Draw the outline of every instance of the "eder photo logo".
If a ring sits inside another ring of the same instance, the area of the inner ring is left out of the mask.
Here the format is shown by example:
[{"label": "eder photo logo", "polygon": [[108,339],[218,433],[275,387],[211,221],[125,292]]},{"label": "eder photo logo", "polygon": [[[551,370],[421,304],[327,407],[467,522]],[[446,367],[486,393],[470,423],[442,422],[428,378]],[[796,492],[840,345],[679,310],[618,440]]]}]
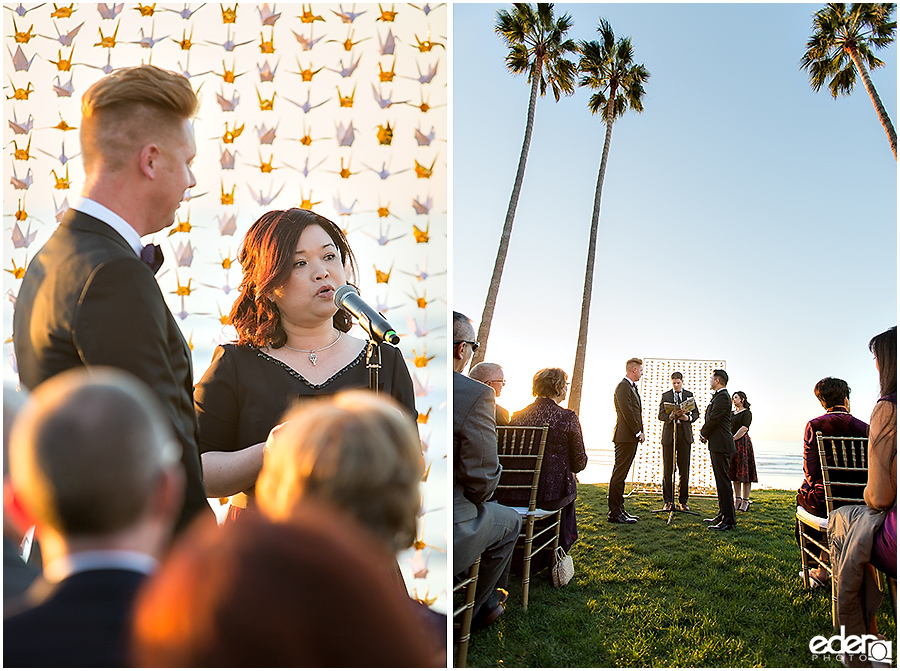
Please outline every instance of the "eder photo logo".
[{"label": "eder photo logo", "polygon": [[833,657],[843,662],[849,659],[893,666],[893,659],[892,642],[870,634],[859,636],[855,635],[845,636],[845,628],[842,624],[840,633],[828,638],[821,636],[814,636],[809,643],[809,648],[815,659],[829,659]]}]

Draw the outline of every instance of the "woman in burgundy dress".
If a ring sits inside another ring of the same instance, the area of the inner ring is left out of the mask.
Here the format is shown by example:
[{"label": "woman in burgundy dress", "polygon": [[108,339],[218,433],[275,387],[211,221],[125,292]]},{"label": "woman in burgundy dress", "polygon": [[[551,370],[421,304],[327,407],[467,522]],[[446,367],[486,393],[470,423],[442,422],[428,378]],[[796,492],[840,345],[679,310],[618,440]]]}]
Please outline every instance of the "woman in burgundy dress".
[{"label": "woman in burgundy dress", "polygon": [[729,468],[729,478],[733,483],[736,511],[746,512],[750,504],[749,496],[751,489],[751,483],[758,482],[755,460],[752,443],[748,431],[752,420],[752,416],[746,394],[742,391],[737,391],[732,396],[732,400],[735,410],[732,417],[732,429],[736,450],[731,457]]},{"label": "woman in burgundy dress", "polygon": [[538,492],[537,506],[546,510],[562,510],[560,544],[567,552],[577,538],[577,524],[575,515],[576,483],[575,473],[582,471],[586,466],[588,461],[584,445],[580,422],[575,412],[558,406],[567,396],[568,385],[566,373],[558,368],[547,368],[537,372],[533,379],[533,394],[536,398],[534,403],[522,410],[513,414],[510,424],[514,426],[549,426]]}]

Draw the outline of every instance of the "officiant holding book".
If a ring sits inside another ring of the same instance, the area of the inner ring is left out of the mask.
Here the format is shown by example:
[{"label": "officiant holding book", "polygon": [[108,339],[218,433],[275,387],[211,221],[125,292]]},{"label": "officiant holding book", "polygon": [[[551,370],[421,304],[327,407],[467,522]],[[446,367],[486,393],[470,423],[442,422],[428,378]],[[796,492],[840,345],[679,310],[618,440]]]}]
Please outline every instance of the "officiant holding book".
[{"label": "officiant holding book", "polygon": [[674,489],[673,467],[677,460],[679,476],[679,508],[684,511],[690,511],[687,505],[691,447],[694,441],[691,423],[699,419],[699,411],[693,398],[692,392],[683,388],[683,374],[677,371],[671,374],[673,388],[663,393],[658,416],[659,420],[664,422],[662,433],[663,471],[663,480],[662,487],[666,511],[674,508]]}]

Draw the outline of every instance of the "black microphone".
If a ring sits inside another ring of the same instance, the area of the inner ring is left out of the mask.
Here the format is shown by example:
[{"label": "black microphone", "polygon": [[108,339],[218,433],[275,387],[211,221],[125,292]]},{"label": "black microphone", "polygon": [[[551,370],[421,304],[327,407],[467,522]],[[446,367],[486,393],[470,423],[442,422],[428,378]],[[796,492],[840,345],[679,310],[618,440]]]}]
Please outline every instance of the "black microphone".
[{"label": "black microphone", "polygon": [[346,310],[359,320],[360,324],[369,334],[373,338],[379,341],[386,341],[394,345],[399,344],[399,337],[394,330],[383,316],[364,302],[359,295],[358,290],[350,285],[342,285],[335,291],[334,298],[335,305]]}]

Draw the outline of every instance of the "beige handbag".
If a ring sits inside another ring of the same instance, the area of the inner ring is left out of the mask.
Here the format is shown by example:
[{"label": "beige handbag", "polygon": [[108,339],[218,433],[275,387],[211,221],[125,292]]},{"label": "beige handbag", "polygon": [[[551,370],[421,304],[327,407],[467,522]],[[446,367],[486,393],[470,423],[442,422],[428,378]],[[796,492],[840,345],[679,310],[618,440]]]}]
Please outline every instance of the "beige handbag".
[{"label": "beige handbag", "polygon": [[574,575],[574,563],[572,557],[566,553],[562,547],[557,547],[555,557],[555,562],[551,569],[552,582],[555,587],[561,587],[566,585]]}]

